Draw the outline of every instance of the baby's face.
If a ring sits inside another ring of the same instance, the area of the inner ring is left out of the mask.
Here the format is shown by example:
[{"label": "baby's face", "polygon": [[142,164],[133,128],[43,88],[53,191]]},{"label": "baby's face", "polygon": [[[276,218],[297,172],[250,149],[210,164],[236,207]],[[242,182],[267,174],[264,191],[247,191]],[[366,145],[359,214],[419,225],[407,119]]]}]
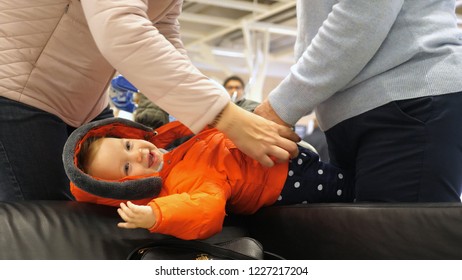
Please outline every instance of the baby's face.
[{"label": "baby's face", "polygon": [[108,180],[117,180],[127,176],[137,176],[151,174],[155,172],[159,172],[162,168],[163,164],[163,153],[153,144],[145,140],[117,138],[101,138],[92,145],[97,145],[93,159],[89,164],[88,170],[88,174],[100,178]]}]

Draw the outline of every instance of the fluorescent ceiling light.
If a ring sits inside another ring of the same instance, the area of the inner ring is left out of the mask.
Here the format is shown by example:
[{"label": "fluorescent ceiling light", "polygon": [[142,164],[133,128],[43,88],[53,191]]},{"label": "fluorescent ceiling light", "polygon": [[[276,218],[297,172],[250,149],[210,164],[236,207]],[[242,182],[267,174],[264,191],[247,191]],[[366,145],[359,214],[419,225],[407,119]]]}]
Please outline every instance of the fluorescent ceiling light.
[{"label": "fluorescent ceiling light", "polygon": [[233,50],[217,49],[216,48],[212,50],[212,52],[214,55],[221,56],[231,57],[238,58],[243,58],[246,56],[241,52],[235,51]]}]

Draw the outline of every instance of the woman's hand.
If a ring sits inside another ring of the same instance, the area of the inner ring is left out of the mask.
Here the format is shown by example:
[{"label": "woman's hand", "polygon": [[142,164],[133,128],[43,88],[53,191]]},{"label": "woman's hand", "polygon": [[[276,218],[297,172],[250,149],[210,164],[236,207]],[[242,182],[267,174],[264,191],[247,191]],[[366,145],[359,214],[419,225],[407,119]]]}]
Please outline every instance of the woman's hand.
[{"label": "woman's hand", "polygon": [[117,211],[120,216],[125,222],[118,223],[118,227],[131,229],[138,228],[144,228],[148,229],[154,226],[156,222],[156,218],[150,206],[141,205],[137,205],[132,203],[128,200],[127,204],[121,203]]},{"label": "woman's hand", "polygon": [[268,100],[265,100],[259,105],[255,108],[254,113],[264,118],[285,126],[290,127],[290,125],[285,122],[279,117],[270,104]]},{"label": "woman's hand", "polygon": [[281,125],[249,112],[239,107],[233,103],[229,103],[224,109],[216,122],[215,127],[224,133],[227,137],[231,139],[238,148],[244,153],[258,161],[263,165],[269,167],[273,166],[275,162],[279,162],[286,161],[298,155],[298,150],[296,142],[300,141],[300,137],[289,127]]}]

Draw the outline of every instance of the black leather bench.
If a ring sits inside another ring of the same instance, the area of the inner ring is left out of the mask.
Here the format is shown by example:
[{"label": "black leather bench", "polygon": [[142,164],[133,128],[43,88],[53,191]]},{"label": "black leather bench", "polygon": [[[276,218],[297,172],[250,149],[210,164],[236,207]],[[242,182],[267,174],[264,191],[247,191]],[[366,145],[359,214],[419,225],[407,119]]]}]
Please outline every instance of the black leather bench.
[{"label": "black leather bench", "polygon": [[[223,232],[205,241],[218,242],[242,236],[250,236],[260,241],[266,250],[276,253],[288,259],[462,259],[462,204],[427,203],[425,204],[320,204],[271,207],[262,210],[251,216],[231,216],[227,218]],[[114,207],[74,202],[56,201],[26,201],[24,202],[0,202],[0,259],[82,260],[111,259],[125,259],[133,249],[152,240],[172,237],[157,234],[152,234],[143,229],[130,230],[117,228],[117,224],[120,220]]]}]

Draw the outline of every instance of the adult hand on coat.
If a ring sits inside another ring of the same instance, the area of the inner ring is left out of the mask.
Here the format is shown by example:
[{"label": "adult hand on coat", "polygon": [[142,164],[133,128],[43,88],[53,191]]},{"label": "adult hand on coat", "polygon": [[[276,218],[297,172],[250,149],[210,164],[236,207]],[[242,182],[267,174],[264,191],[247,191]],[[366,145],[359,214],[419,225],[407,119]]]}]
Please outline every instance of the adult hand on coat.
[{"label": "adult hand on coat", "polygon": [[244,153],[258,161],[263,165],[269,167],[273,166],[275,162],[280,162],[285,161],[298,155],[298,150],[296,142],[300,141],[299,136],[289,127],[283,126],[242,109],[233,103],[229,103],[222,112],[216,125],[216,128],[223,132],[227,137],[231,139],[238,148]]},{"label": "adult hand on coat", "polygon": [[137,205],[132,203],[128,200],[127,204],[121,203],[117,211],[120,216],[125,222],[118,223],[118,227],[131,229],[138,228],[144,228],[148,229],[154,226],[156,222],[156,218],[150,206],[141,205]]}]

